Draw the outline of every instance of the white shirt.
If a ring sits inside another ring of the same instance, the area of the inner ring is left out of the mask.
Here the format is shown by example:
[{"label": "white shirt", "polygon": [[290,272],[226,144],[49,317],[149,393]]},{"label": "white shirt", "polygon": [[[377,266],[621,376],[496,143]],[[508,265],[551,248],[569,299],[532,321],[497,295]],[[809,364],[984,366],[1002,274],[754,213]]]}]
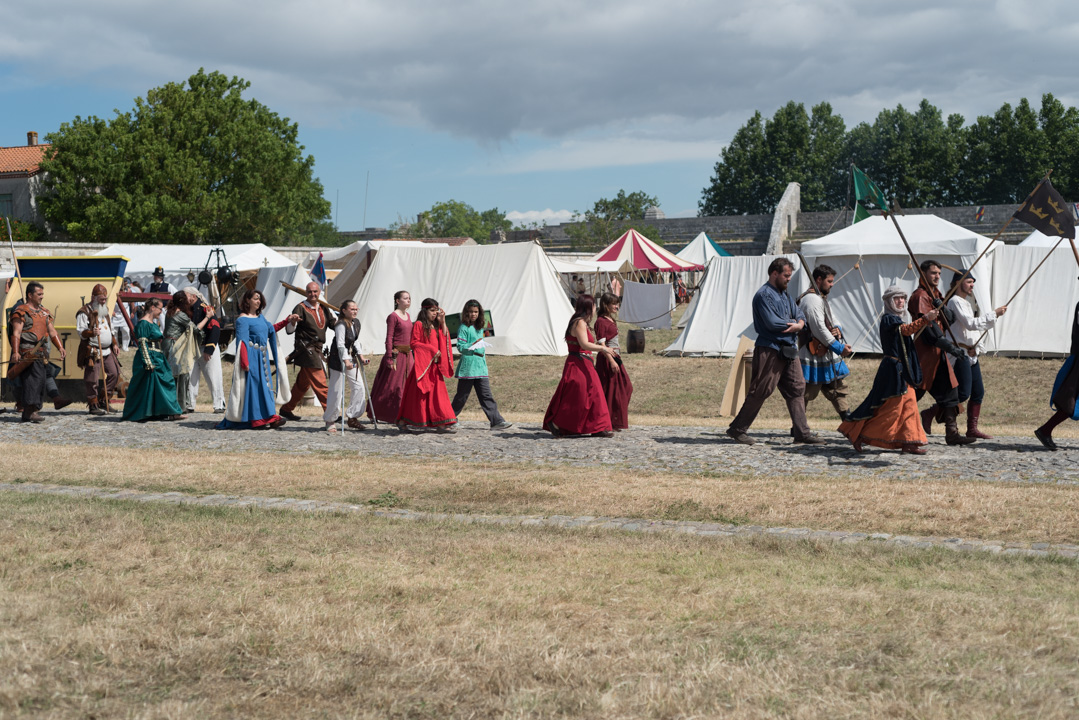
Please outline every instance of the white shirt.
[{"label": "white shirt", "polygon": [[[98,328],[100,332],[100,345],[102,349],[102,356],[110,355],[113,338],[111,327],[111,319],[106,306],[95,306],[90,306],[98,312]],[[82,333],[90,328],[89,318],[83,313],[78,313],[76,319],[76,329],[78,333]],[[90,347],[99,348],[98,335],[92,335],[89,339]]]},{"label": "white shirt", "polygon": [[[986,330],[993,328],[998,317],[994,309],[975,318],[971,303],[967,299],[954,295],[948,302],[949,308],[953,310],[955,317],[952,329],[959,343],[966,348],[972,348]],[[973,356],[968,355],[971,364],[977,363],[977,355],[984,353],[984,343],[979,343],[977,347],[977,354]]]}]

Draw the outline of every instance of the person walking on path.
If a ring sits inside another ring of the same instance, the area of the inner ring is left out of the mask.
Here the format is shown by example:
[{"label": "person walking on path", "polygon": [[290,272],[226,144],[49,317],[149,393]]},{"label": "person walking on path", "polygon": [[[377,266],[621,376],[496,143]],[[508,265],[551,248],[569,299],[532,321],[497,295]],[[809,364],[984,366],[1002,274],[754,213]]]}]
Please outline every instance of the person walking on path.
[{"label": "person walking on path", "polygon": [[414,363],[406,381],[397,422],[399,430],[413,432],[430,429],[446,433],[457,432],[457,420],[448,396],[445,379],[453,373],[452,352],[445,320],[445,313],[435,299],[427,298],[422,302],[419,320],[413,324],[410,342]]},{"label": "person walking on path", "polygon": [[970,365],[966,353],[948,338],[944,332],[956,321],[952,310],[943,304],[943,297],[938,287],[941,275],[941,264],[934,260],[926,260],[920,264],[921,276],[918,287],[910,297],[908,310],[915,321],[933,309],[940,309],[936,321],[930,322],[915,342],[923,377],[917,393],[919,400],[928,390],[935,403],[921,413],[923,429],[928,436],[934,419],[942,421],[946,428],[946,442],[950,445],[963,445],[975,442],[976,438],[959,434],[957,422],[960,406],[969,397],[971,385]]},{"label": "person walking on path", "polygon": [[353,300],[346,300],[340,307],[341,312],[334,330],[334,340],[327,363],[329,370],[327,403],[323,418],[327,432],[336,433],[335,423],[340,417],[347,379],[350,395],[349,403],[345,413],[348,427],[361,431],[365,429],[360,420],[363,414],[366,400],[366,393],[360,367],[370,362],[354,348],[360,331],[360,323],[357,318],[359,305]]},{"label": "person walking on path", "polygon": [[757,442],[746,433],[766,400],[778,387],[786,403],[793,425],[794,443],[819,444],[825,442],[812,433],[806,420],[804,394],[805,382],[798,356],[797,336],[804,326],[806,318],[787,291],[793,268],[792,263],[784,257],[774,259],[768,269],[768,281],[755,293],[752,303],[754,328],[757,334],[752,362],[752,378],[743,405],[727,430],[727,435],[737,442],[750,445]]},{"label": "person walking on path", "polygon": [[978,343],[984,332],[994,327],[998,318],[1004,315],[1008,306],[1003,306],[984,314],[977,314],[970,300],[973,295],[975,279],[962,269],[954,272],[951,285],[956,291],[946,306],[953,312],[954,317],[953,330],[958,344],[966,353],[969,359],[971,384],[967,414],[966,437],[980,439],[992,439],[992,437],[981,431],[978,426],[985,392],[979,357],[984,351],[984,346]]},{"label": "person walking on path", "polygon": [[842,421],[849,420],[848,389],[845,380],[850,371],[844,359],[852,354],[852,347],[844,341],[841,327],[834,320],[828,301],[828,296],[835,282],[835,269],[823,264],[813,270],[812,277],[816,291],[810,290],[802,296],[799,306],[806,319],[803,335],[808,334],[810,339],[801,346],[799,357],[805,382],[804,400],[807,405],[821,393],[833,406]]},{"label": "person walking on path", "polygon": [[617,431],[628,429],[628,406],[632,397],[633,387],[621,357],[617,317],[620,306],[620,298],[612,293],[605,293],[600,297],[598,314],[595,324],[596,341],[605,345],[613,351],[610,355],[596,355],[595,367],[607,403],[613,429]]},{"label": "person walking on path", "polygon": [[491,429],[506,429],[512,426],[500,413],[490,388],[489,373],[483,344],[485,319],[483,309],[478,300],[472,299],[465,303],[457,336],[457,346],[460,357],[455,373],[458,383],[452,403],[452,408],[455,416],[459,416],[474,388],[479,403],[489,422]]},{"label": "person walking on path", "polygon": [[850,440],[857,451],[861,452],[864,443],[887,449],[900,449],[906,454],[925,455],[926,435],[920,421],[915,388],[921,383],[922,375],[912,336],[937,318],[937,310],[931,310],[913,323],[907,310],[907,294],[900,287],[892,285],[886,290],[883,297],[885,311],[879,325],[880,338],[883,356],[868,396],[837,429]]},{"label": "person walking on path", "polygon": [[132,370],[123,410],[122,420],[142,422],[156,419],[181,420],[186,418],[177,400],[176,379],[172,374],[168,361],[162,349],[163,334],[156,319],[163,313],[163,302],[158,298],[150,298],[141,307],[141,315],[135,327],[136,348],[132,364]]},{"label": "person walking on path", "polygon": [[295,346],[291,357],[298,370],[289,401],[280,408],[280,415],[288,420],[297,421],[303,419],[294,412],[310,387],[325,412],[327,404],[327,382],[323,354],[327,327],[336,325],[336,318],[320,305],[321,286],[312,280],[305,288],[306,299],[292,310],[292,319],[286,327],[286,333],[295,335]]},{"label": "person walking on path", "polygon": [[593,351],[609,357],[613,354],[611,348],[597,343],[589,325],[595,312],[594,298],[590,295],[582,294],[577,297],[573,314],[567,328],[565,337],[569,350],[564,366],[562,376],[546,411],[542,427],[557,437],[588,435],[609,437],[613,435],[610,415],[592,359]]},{"label": "person walking on path", "polygon": [[409,348],[413,325],[409,312],[411,301],[410,295],[407,291],[401,290],[394,294],[394,311],[390,313],[386,320],[387,328],[384,353],[372,384],[371,393],[371,406],[368,410],[368,417],[379,422],[395,423],[397,419],[406,381],[413,365],[413,358]]},{"label": "person walking on path", "polygon": [[1079,303],[1077,303],[1073,315],[1070,353],[1057,375],[1050,398],[1050,406],[1056,412],[1045,423],[1034,431],[1034,435],[1048,450],[1055,451],[1060,449],[1052,437],[1052,431],[1066,419],[1079,420],[1079,404],[1076,399],[1079,394],[1079,344]]}]

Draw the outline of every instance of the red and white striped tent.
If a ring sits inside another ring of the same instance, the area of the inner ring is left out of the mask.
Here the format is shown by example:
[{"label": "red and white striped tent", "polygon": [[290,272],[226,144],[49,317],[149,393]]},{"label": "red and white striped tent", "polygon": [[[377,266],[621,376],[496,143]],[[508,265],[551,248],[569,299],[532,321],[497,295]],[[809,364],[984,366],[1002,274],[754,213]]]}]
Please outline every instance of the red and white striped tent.
[{"label": "red and white striped tent", "polygon": [[591,258],[588,262],[605,263],[612,263],[621,268],[627,261],[636,270],[653,270],[663,272],[683,272],[704,270],[703,266],[684,260],[664,249],[635,230],[630,229],[603,250]]}]

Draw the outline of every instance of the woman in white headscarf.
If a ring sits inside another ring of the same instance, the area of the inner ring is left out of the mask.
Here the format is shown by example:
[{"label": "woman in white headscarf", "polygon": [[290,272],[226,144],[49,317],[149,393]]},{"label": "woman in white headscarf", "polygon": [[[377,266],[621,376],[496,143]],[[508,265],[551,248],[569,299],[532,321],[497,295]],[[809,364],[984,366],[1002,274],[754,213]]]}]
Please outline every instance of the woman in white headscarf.
[{"label": "woman in white headscarf", "polygon": [[907,310],[907,292],[894,284],[883,293],[885,311],[880,323],[880,337],[883,357],[868,397],[861,405],[850,413],[850,420],[843,422],[838,428],[852,443],[857,451],[861,452],[863,443],[889,449],[900,449],[905,453],[920,455],[925,454],[926,436],[919,417],[915,388],[922,382],[922,375],[912,337],[923,327],[936,319],[938,311],[934,310],[913,323]]}]

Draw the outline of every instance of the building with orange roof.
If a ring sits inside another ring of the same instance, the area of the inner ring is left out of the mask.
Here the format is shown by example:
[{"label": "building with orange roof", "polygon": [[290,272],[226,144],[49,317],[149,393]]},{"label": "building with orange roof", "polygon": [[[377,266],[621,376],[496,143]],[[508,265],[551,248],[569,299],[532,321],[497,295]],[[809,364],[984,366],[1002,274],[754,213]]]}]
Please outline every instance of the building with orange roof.
[{"label": "building with orange roof", "polygon": [[42,220],[37,204],[37,196],[41,190],[43,174],[39,166],[50,144],[38,144],[38,132],[27,132],[27,146],[0,147],[0,215],[16,220],[41,224]]}]

